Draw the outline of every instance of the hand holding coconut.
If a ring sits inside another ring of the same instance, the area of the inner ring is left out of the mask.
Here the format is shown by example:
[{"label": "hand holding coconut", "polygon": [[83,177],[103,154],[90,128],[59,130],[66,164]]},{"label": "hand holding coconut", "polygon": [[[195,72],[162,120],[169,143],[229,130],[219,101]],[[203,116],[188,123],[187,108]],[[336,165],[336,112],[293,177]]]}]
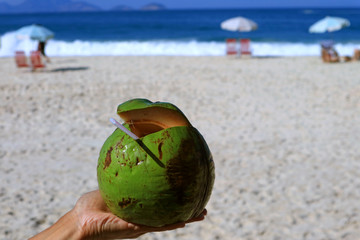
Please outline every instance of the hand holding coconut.
[{"label": "hand holding coconut", "polygon": [[146,233],[166,231],[184,227],[188,223],[203,220],[206,213],[205,209],[199,216],[188,221],[174,224],[162,227],[150,227],[129,223],[119,218],[110,212],[102,198],[98,190],[84,194],[80,199],[79,199],[74,208],[62,217],[53,225],[47,229],[30,239],[31,240],[58,239],[56,240],[81,239],[123,239],[136,238]]},{"label": "hand holding coconut", "polygon": [[206,213],[205,207],[211,195],[215,177],[214,164],[211,153],[202,135],[193,127],[185,116],[177,107],[170,103],[158,102],[153,103],[145,99],[133,99],[119,105],[117,112],[126,123],[122,124],[111,118],[111,122],[118,127],[114,132],[105,142],[100,152],[97,169],[99,190],[88,193],[81,197],[74,208],[61,218],[54,225],[37,235],[33,239],[116,239],[135,238],[149,232],[157,232],[177,229],[183,227],[188,223],[203,220]]}]

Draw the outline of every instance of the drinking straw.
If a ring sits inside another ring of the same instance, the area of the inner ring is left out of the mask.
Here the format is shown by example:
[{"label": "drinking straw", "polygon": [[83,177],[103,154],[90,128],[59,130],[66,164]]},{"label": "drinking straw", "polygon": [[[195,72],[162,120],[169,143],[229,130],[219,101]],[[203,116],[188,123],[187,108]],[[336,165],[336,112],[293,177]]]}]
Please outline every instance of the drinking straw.
[{"label": "drinking straw", "polygon": [[136,141],[150,156],[160,167],[164,168],[165,166],[153,152],[142,142],[140,138],[126,128],[120,123],[114,119],[112,118],[110,118],[110,122],[113,124],[128,135]]},{"label": "drinking straw", "polygon": [[112,118],[110,118],[110,122],[113,124],[128,135],[136,141],[140,138],[126,128],[120,123],[114,119]]}]

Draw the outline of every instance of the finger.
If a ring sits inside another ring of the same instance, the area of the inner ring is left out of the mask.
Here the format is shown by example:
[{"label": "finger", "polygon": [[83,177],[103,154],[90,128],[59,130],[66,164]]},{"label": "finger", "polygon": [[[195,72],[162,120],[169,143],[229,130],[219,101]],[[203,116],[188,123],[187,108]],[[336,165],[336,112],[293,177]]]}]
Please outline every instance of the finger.
[{"label": "finger", "polygon": [[207,214],[207,209],[204,209],[203,212],[204,216],[208,215]]},{"label": "finger", "polygon": [[199,221],[205,220],[204,219],[207,214],[207,210],[205,208],[200,215],[191,219],[190,219],[187,221],[185,222],[188,223]]},{"label": "finger", "polygon": [[177,223],[169,225],[163,226],[164,227],[152,228],[153,233],[154,232],[160,232],[174,230],[180,228],[184,228],[185,226],[185,222],[179,222],[181,223]]},{"label": "finger", "polygon": [[185,222],[181,222],[173,224],[172,224],[160,227],[152,227],[141,225],[135,225],[134,230],[145,233],[150,232],[160,232],[174,230],[176,229],[185,227]]},{"label": "finger", "polygon": [[146,233],[153,232],[160,232],[169,231],[181,228],[183,228],[189,223],[203,220],[207,214],[207,210],[205,209],[204,209],[199,216],[193,218],[185,222],[181,222],[164,226],[160,227],[152,227],[143,225],[139,225],[131,223],[127,223],[127,229],[129,230],[131,229],[132,230],[134,235],[132,236],[135,236],[135,234],[139,234],[138,236],[142,235]]},{"label": "finger", "polygon": [[191,219],[187,221],[186,220],[186,224],[196,222],[201,221],[205,219],[205,216],[203,215],[198,215],[200,216]]}]

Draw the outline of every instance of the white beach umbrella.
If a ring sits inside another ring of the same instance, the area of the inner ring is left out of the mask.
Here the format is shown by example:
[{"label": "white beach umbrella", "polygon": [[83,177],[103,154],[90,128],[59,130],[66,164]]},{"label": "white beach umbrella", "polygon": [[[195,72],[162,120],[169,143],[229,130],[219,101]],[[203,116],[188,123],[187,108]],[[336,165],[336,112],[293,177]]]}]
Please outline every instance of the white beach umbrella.
[{"label": "white beach umbrella", "polygon": [[232,31],[247,32],[256,30],[258,28],[257,24],[253,21],[249,19],[242,17],[238,16],[240,17],[229,18],[231,19],[226,20],[221,23],[221,28],[225,30]]},{"label": "white beach umbrella", "polygon": [[309,31],[311,33],[319,33],[332,32],[337,31],[343,28],[350,26],[350,21],[344,18],[336,17],[332,17],[328,16],[316,22],[312,25],[310,26]]},{"label": "white beach umbrella", "polygon": [[21,28],[16,31],[16,34],[18,38],[24,38],[28,37],[32,39],[41,41],[45,41],[49,39],[54,37],[54,33],[48,29],[40,25],[36,24],[32,24],[32,25],[25,26]]}]

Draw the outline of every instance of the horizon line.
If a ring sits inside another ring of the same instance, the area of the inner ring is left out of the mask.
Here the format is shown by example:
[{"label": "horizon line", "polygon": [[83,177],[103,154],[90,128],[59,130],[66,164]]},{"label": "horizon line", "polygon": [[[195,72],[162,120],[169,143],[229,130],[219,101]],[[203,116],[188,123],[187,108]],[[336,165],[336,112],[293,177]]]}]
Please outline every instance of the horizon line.
[{"label": "horizon line", "polygon": [[360,9],[360,6],[348,6],[340,7],[332,6],[328,7],[318,6],[273,6],[270,7],[260,6],[258,7],[230,7],[218,8],[214,7],[200,8],[168,8],[156,10],[131,9],[127,10],[113,10],[112,8],[108,9],[102,9],[86,11],[58,11],[54,10],[46,11],[35,11],[37,12],[29,11],[30,12],[24,11],[4,12],[0,12],[0,15],[15,14],[25,14],[48,13],[67,13],[76,12],[80,13],[109,12],[152,12],[175,11],[181,11],[204,10],[254,10],[258,9],[263,10],[288,9],[318,10],[319,9]]}]

